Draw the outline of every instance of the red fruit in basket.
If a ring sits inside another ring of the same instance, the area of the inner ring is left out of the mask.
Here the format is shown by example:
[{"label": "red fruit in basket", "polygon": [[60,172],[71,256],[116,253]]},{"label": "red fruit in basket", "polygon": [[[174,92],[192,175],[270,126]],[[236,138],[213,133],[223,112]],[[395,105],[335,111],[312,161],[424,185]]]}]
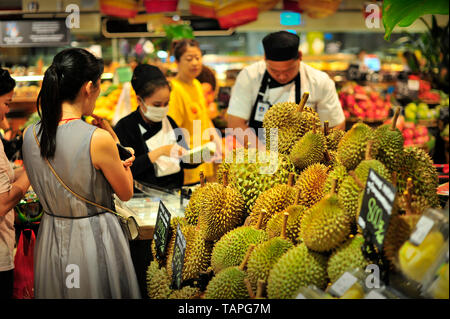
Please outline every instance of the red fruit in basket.
[{"label": "red fruit in basket", "polygon": [[379,99],[379,95],[378,92],[373,91],[369,93],[369,98],[374,102],[375,102]]},{"label": "red fruit in basket", "polygon": [[347,118],[351,117],[350,116],[350,112],[347,110],[342,111],[344,112],[344,116]]},{"label": "red fruit in basket", "polygon": [[405,147],[414,145],[414,143],[413,139],[405,139],[404,141],[404,145]]},{"label": "red fruit in basket", "polygon": [[414,136],[414,130],[411,128],[405,128],[402,133],[403,136],[405,140],[410,140],[410,139],[412,140]]},{"label": "red fruit in basket", "polygon": [[385,102],[380,98],[379,98],[375,100],[375,106],[380,109],[386,109],[384,108]]},{"label": "red fruit in basket", "polygon": [[353,95],[349,95],[347,96],[346,96],[345,100],[345,104],[350,107],[353,107],[356,103],[355,97]]},{"label": "red fruit in basket", "polygon": [[375,111],[373,110],[368,110],[366,113],[366,117],[369,119],[375,119]]},{"label": "red fruit in basket", "polygon": [[420,137],[428,135],[428,131],[427,127],[420,125],[421,126],[417,126],[415,130],[415,135],[416,137]]},{"label": "red fruit in basket", "polygon": [[366,94],[366,93],[363,87],[358,85],[355,85],[354,88],[354,92],[358,94]]}]

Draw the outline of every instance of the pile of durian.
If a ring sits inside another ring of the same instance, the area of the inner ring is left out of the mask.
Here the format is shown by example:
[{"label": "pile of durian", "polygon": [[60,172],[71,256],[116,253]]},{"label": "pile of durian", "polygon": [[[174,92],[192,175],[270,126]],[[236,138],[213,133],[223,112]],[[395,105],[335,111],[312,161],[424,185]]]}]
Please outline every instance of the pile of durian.
[{"label": "pile of durian", "polygon": [[[232,153],[233,161],[224,161],[218,170],[219,182],[205,183],[203,177],[201,186],[194,191],[185,212],[185,218],[174,218],[171,222],[171,239],[165,260],[157,259],[153,249],[154,260],[147,270],[148,298],[204,298],[208,299],[283,298],[294,298],[298,289],[312,285],[324,290],[345,272],[358,268],[363,269],[373,262],[362,253],[364,238],[357,222],[364,189],[370,167],[398,188],[396,203],[386,236],[383,254],[392,264],[400,247],[408,239],[415,224],[426,208],[440,206],[437,195],[438,177],[431,159],[425,151],[415,147],[404,148],[402,134],[395,126],[400,109],[396,110],[392,123],[374,129],[361,122],[356,124],[347,132],[328,128],[327,122],[322,129],[318,115],[313,109],[304,106],[307,96],[303,97],[301,104],[279,103],[268,109],[262,124],[266,130],[266,146],[270,140],[271,129],[278,128],[278,161],[273,174],[264,174],[265,157],[275,155],[265,151],[254,161],[256,149],[238,149]],[[179,290],[171,290],[172,260],[175,241],[175,230],[179,224],[187,242],[182,277],[184,281],[194,283]],[[203,292],[195,284],[200,274],[209,273],[212,277]]]}]

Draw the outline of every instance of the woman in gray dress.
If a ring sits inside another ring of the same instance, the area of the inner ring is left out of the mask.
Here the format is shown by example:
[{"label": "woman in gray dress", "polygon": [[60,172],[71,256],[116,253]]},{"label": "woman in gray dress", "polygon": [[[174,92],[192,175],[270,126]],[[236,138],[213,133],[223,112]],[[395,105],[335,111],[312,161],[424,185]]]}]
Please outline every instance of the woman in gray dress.
[{"label": "woman in gray dress", "polygon": [[32,186],[41,201],[45,212],[40,225],[35,250],[35,298],[141,298],[134,267],[131,258],[128,242],[115,215],[106,212],[77,198],[61,184],[51,170],[46,161],[47,159],[61,180],[75,193],[87,199],[110,209],[114,209],[113,192],[124,202],[133,196],[133,181],[130,169],[135,156],[121,162],[116,145],[119,141],[109,125],[97,118],[94,125],[90,125],[81,120],[81,116],[92,114],[100,89],[100,77],[103,71],[103,62],[84,49],[66,49],[56,55],[51,65],[45,73],[41,90],[38,97],[38,110],[42,120],[35,126],[30,126],[24,134],[23,155],[25,166]]}]

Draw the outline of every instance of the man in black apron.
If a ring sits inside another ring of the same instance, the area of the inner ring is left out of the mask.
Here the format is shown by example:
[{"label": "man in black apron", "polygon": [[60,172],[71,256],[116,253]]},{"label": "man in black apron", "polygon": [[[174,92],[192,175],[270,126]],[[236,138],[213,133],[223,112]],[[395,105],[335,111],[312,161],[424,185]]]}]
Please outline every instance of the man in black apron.
[{"label": "man in black apron", "polygon": [[[251,128],[253,134],[258,134],[259,142],[264,142],[264,135],[261,130],[264,116],[268,109],[272,106],[268,98],[268,90],[271,89],[285,86],[295,82],[295,102],[299,104],[301,97],[301,82],[299,69],[301,57],[301,53],[298,49],[299,45],[299,38],[297,35],[284,31],[272,33],[263,39],[263,45],[265,53],[266,70],[262,79],[257,97],[254,103],[249,120],[245,121],[233,116],[229,116],[229,127],[246,129]],[[247,135],[243,142],[237,136],[239,143],[247,145]]]}]

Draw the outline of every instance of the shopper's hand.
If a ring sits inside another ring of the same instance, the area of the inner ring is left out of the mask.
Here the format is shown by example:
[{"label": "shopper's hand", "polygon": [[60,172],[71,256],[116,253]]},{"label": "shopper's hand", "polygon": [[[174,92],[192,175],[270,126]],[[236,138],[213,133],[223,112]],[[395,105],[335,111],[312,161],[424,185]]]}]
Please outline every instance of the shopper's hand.
[{"label": "shopper's hand", "polygon": [[173,144],[169,145],[166,145],[162,147],[163,149],[162,155],[163,155],[174,158],[179,158],[183,156],[186,152],[187,150],[177,144]]},{"label": "shopper's hand", "polygon": [[135,159],[134,153],[133,155],[124,161],[122,161],[123,166],[126,168],[127,168],[131,167]]},{"label": "shopper's hand", "polygon": [[120,143],[120,142],[116,134],[108,121],[96,115],[92,114],[91,116],[93,117],[92,125],[96,126],[109,132],[113,138],[116,143]]}]

